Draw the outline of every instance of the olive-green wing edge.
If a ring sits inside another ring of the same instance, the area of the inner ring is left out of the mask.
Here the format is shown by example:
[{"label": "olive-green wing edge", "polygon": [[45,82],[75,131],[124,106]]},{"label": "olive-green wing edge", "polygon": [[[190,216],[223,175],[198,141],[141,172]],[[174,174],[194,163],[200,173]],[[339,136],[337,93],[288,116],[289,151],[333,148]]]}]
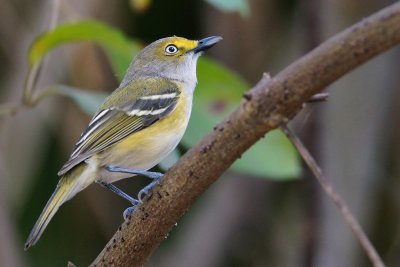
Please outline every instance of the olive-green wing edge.
[{"label": "olive-green wing edge", "polygon": [[[59,176],[62,176],[74,167],[93,155],[106,149],[119,141],[125,137],[131,134],[147,127],[171,113],[175,108],[179,95],[177,88],[170,88],[157,95],[161,95],[176,96],[160,99],[154,98],[150,95],[144,96],[145,101],[137,101],[120,109],[108,109],[99,111],[87,128],[82,134],[69,160],[64,165],[58,173]],[[137,110],[148,111],[141,113]],[[155,112],[162,110],[162,112]],[[133,110],[137,112],[132,113]]]}]

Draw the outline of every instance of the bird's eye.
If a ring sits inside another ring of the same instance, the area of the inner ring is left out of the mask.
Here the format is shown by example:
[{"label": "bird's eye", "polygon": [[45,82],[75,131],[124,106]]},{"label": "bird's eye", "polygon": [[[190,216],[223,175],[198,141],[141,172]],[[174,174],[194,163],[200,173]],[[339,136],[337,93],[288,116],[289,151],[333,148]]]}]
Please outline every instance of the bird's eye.
[{"label": "bird's eye", "polygon": [[172,55],[178,52],[178,48],[174,45],[168,45],[165,49],[166,54]]}]

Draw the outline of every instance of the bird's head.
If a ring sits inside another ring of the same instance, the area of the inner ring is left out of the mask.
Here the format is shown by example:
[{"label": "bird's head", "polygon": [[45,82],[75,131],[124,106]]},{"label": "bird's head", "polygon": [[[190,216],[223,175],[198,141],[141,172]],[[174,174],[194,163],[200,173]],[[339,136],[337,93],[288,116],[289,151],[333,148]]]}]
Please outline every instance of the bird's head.
[{"label": "bird's head", "polygon": [[221,40],[223,39],[218,36],[209,37],[199,40],[190,40],[180,37],[173,36],[161,39],[150,44],[140,51],[131,64],[123,81],[121,86],[125,86],[134,79],[149,76],[157,76],[169,79],[179,80],[185,82],[196,82],[196,64],[199,57],[203,51],[211,47]]}]

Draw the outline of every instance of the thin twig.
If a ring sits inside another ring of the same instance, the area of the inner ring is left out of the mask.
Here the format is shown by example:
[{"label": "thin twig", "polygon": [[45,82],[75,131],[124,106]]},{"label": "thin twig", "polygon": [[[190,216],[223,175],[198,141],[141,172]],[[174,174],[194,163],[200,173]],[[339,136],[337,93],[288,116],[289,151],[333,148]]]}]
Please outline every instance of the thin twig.
[{"label": "thin twig", "polygon": [[[40,70],[44,67],[48,60],[45,59],[34,63],[34,65],[30,66],[28,74],[25,81],[24,89],[22,97],[22,104],[33,107],[39,102],[34,95],[35,91],[36,84],[38,80],[40,74]],[[60,8],[60,4],[61,0],[53,0],[53,3],[51,15],[48,26],[48,30],[52,30],[56,27],[59,15]]]},{"label": "thin twig", "polygon": [[63,0],[53,0],[53,4],[51,12],[51,16],[49,24],[49,30],[50,30],[54,29],[57,25],[58,19],[59,18],[61,2]]},{"label": "thin twig", "polygon": [[293,133],[287,125],[281,125],[281,128],[286,135],[291,141],[297,149],[300,154],[324,190],[327,194],[332,200],[338,208],[342,215],[345,220],[350,227],[356,237],[369,258],[374,267],[386,267],[379,255],[363,230],[361,226],[350,210],[345,202],[341,196],[335,190],[331,183],[326,179],[317,163],[298,137]]}]

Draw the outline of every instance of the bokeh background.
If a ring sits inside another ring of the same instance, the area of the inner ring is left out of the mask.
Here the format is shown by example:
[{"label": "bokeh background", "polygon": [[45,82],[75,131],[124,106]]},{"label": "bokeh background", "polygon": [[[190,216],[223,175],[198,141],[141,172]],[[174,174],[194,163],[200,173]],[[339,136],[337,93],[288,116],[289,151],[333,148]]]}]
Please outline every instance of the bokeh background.
[{"label": "bokeh background", "polygon": [[[48,29],[55,17],[58,24],[94,19],[111,26],[142,45],[163,37],[173,35],[196,38],[220,34],[225,39],[209,52],[208,56],[215,59],[249,86],[259,80],[264,71],[273,75],[330,36],[395,1],[381,0],[237,0],[233,1],[137,0],[107,1],[103,0],[69,1],[37,0],[0,0],[0,103],[19,105],[28,69],[28,50],[35,38]],[[370,266],[368,260],[340,214],[296,156],[287,161],[278,153],[282,150],[293,156],[291,149],[282,145],[265,156],[261,153],[252,161],[248,159],[237,168],[226,172],[187,212],[146,265],[162,267],[277,266],[312,266],[322,267]],[[0,266],[66,266],[67,260],[81,266],[88,265],[97,255],[121,223],[123,210],[128,206],[123,200],[99,186],[91,186],[61,208],[36,246],[27,252],[23,252],[23,244],[39,214],[57,183],[56,173],[68,157],[76,140],[90,119],[89,115],[68,98],[55,96],[46,98],[33,108],[21,107],[12,115],[2,105],[0,121]],[[349,205],[388,266],[400,266],[400,104],[400,49],[396,48],[368,62],[329,87],[330,97],[327,103],[308,105],[291,125],[311,151],[329,179]],[[108,93],[118,86],[118,79],[102,49],[91,41],[62,45],[45,58],[36,87],[38,92],[52,84],[65,84],[95,93]],[[133,195],[148,182],[144,177],[118,182],[120,187]],[[224,107],[224,99],[218,99],[213,106],[217,110]],[[199,85],[207,83],[207,77],[199,77]],[[183,143],[178,150],[183,152],[189,147]],[[196,122],[203,120],[201,114],[197,113]],[[220,83],[224,85],[224,77],[216,77]],[[217,90],[217,85],[202,92]],[[262,170],[255,174],[251,168]]]}]

